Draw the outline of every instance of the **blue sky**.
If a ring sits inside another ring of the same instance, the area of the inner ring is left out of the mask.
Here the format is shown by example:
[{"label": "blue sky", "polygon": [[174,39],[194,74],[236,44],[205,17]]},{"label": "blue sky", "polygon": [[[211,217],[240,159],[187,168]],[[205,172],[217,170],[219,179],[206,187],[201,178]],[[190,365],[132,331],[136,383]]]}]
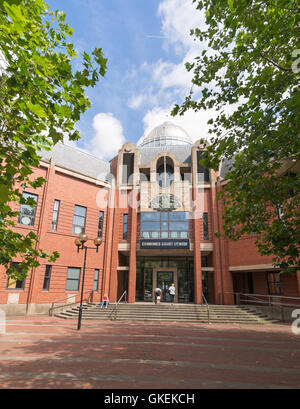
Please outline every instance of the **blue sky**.
[{"label": "blue sky", "polygon": [[191,75],[185,71],[184,62],[190,61],[203,50],[203,45],[193,41],[189,34],[190,28],[203,25],[204,20],[190,0],[46,0],[52,10],[61,10],[66,13],[68,22],[74,30],[72,41],[79,52],[85,51],[90,52],[96,47],[102,47],[105,56],[108,60],[107,74],[96,87],[87,91],[93,106],[85,113],[78,125],[83,137],[76,146],[104,159],[110,159],[115,155],[122,144],[128,141],[136,143],[154,127],[168,120],[184,127],[194,140],[207,135],[206,124],[210,114],[189,112],[184,117],[172,118],[169,114],[175,103],[181,103],[191,87]]}]

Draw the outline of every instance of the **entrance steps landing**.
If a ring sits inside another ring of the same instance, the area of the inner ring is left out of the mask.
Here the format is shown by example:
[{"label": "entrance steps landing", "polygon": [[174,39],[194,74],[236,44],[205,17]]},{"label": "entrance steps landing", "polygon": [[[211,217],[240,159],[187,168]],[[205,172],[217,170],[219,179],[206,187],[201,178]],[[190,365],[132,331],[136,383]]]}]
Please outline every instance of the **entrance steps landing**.
[{"label": "entrance steps landing", "polygon": [[[100,308],[100,304],[88,303],[83,306],[82,320],[117,320],[146,321],[162,321],[197,322],[208,323],[208,313],[206,305],[188,304],[160,304],[156,305],[152,303],[136,303],[134,304],[120,303],[116,313],[115,304],[111,304],[106,308]],[[277,321],[269,319],[266,315],[251,310],[252,307],[231,305],[209,305],[210,323],[263,324],[269,324]],[[78,306],[56,314],[55,316],[65,319],[74,319],[78,318],[79,307]]]}]

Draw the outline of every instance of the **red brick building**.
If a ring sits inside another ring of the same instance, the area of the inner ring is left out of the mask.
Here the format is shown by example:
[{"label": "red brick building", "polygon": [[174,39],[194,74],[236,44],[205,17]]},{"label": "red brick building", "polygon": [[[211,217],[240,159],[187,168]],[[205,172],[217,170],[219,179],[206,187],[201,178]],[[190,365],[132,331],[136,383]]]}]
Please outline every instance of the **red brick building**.
[{"label": "red brick building", "polygon": [[221,188],[228,164],[222,163],[218,174],[200,166],[199,160],[205,147],[198,141],[194,143],[183,129],[170,123],[165,123],[154,129],[138,146],[129,142],[122,146],[117,156],[108,163],[79,150],[62,144],[56,145],[52,151],[43,153],[40,168],[35,170],[36,176],[43,176],[47,181],[40,189],[27,189],[23,195],[30,195],[37,202],[34,209],[22,205],[16,227],[21,232],[35,231],[40,237],[39,247],[48,252],[59,251],[60,257],[53,265],[42,260],[40,267],[34,269],[24,281],[8,280],[5,269],[0,269],[0,307],[11,313],[46,313],[55,301],[77,300],[80,293],[83,273],[83,251],[78,251],[74,243],[80,232],[84,231],[90,239],[101,237],[102,242],[97,253],[91,240],[86,243],[89,247],[85,272],[84,293],[86,297],[93,294],[93,301],[100,301],[104,293],[109,294],[111,302],[116,301],[126,289],[129,302],[153,302],[154,289],[159,286],[162,291],[162,302],[170,302],[167,288],[174,282],[176,288],[175,303],[202,303],[202,293],[210,304],[231,304],[235,302],[233,293],[276,294],[287,296],[300,296],[300,272],[296,275],[279,275],[272,265],[271,257],[261,257],[255,248],[253,236],[242,238],[238,243],[215,237],[214,232],[220,230],[222,219],[221,203],[216,200],[216,191]]}]

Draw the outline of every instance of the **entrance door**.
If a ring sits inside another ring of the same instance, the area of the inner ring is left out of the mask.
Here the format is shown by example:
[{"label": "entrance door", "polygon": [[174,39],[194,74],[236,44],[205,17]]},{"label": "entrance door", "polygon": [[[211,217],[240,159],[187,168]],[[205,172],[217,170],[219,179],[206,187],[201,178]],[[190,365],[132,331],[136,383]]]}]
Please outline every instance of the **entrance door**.
[{"label": "entrance door", "polygon": [[169,293],[168,290],[171,285],[174,281],[174,272],[170,271],[157,271],[157,287],[159,287],[162,291],[161,301],[164,302],[171,302],[171,298]]},{"label": "entrance door", "polygon": [[[125,290],[126,292],[127,290],[127,299],[128,297],[128,271],[118,271],[118,275],[117,276],[118,280],[117,289],[117,301],[121,297]],[[121,300],[124,301],[124,300],[125,299]]]}]

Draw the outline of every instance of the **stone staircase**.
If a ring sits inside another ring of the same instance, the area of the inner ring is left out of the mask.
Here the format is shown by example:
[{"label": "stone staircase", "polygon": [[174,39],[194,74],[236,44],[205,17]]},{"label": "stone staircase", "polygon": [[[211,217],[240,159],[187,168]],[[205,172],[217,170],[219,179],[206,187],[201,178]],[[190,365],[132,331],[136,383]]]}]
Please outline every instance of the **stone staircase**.
[{"label": "stone staircase", "polygon": [[[207,308],[205,305],[185,304],[161,304],[157,305],[150,303],[138,303],[134,304],[120,303],[116,314],[115,304],[110,304],[107,309],[103,308],[101,309],[99,304],[89,303],[83,306],[82,320],[117,320],[146,321],[165,321],[188,322],[197,322],[208,323],[208,317]],[[269,324],[275,321],[268,318],[267,316],[251,310],[252,307],[231,305],[209,305],[210,315],[210,323],[260,324]],[[78,306],[56,314],[55,316],[66,319],[74,319],[78,318],[79,307]]]}]

